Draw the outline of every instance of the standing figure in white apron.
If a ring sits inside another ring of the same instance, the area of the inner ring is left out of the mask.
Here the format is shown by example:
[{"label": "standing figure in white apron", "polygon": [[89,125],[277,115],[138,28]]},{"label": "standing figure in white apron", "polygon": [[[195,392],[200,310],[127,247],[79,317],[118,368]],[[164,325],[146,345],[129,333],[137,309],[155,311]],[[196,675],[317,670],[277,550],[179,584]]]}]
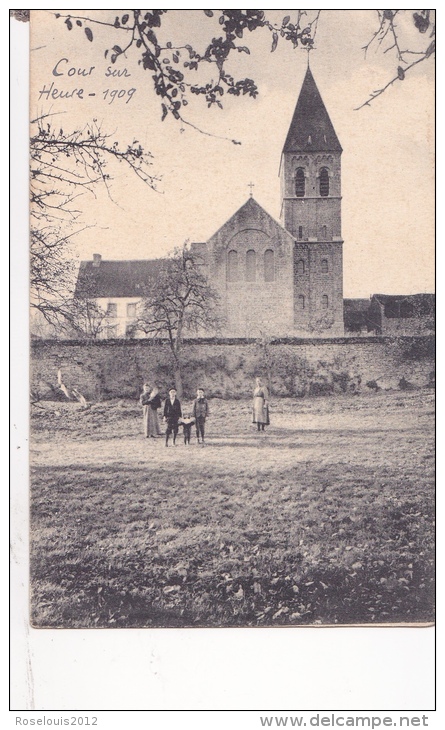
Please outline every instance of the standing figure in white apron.
[{"label": "standing figure in white apron", "polygon": [[269,397],[267,388],[263,384],[261,378],[257,377],[256,380],[256,386],[253,395],[253,423],[257,423],[257,431],[264,431],[265,426],[270,424],[269,415],[269,408],[268,401]]}]

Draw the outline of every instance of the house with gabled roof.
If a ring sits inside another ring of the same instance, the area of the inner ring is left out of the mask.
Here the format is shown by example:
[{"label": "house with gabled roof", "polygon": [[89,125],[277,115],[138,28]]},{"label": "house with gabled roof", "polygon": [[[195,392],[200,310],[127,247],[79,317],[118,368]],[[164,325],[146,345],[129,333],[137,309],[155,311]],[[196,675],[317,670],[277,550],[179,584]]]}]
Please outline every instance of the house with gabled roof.
[{"label": "house with gabled roof", "polygon": [[435,294],[420,293],[411,295],[392,295],[374,294],[371,298],[368,315],[369,326],[372,331],[379,335],[396,336],[430,335],[435,333]]},{"label": "house with gabled roof", "polygon": [[74,295],[75,299],[83,299],[94,300],[99,310],[104,312],[104,323],[99,336],[110,339],[126,337],[129,333],[131,326],[137,318],[138,306],[152,283],[157,277],[161,270],[163,263],[162,259],[124,261],[120,260],[109,261],[103,260],[100,254],[94,254],[92,261],[82,261],[80,265]]},{"label": "house with gabled roof", "polygon": [[[277,221],[255,201],[252,195],[207,242],[192,243],[191,250],[199,255],[210,285],[217,290],[225,326],[222,335],[233,337],[283,336],[338,336],[344,334],[343,315],[343,287],[341,217],[341,146],[312,74],[308,66],[281,155],[281,220]],[[136,316],[136,309],[147,284],[156,274],[157,261],[103,261],[98,253],[91,261],[81,262],[75,297],[90,296],[107,312],[106,337],[123,337]]]}]

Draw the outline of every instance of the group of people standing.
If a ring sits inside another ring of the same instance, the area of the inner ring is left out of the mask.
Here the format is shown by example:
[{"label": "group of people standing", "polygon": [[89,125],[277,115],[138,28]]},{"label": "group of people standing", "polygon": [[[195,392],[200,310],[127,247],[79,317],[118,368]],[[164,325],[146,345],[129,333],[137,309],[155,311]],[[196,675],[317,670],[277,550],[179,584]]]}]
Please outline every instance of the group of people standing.
[{"label": "group of people standing", "polygon": [[[165,446],[168,447],[170,435],[174,445],[179,431],[179,426],[183,427],[184,445],[190,444],[191,430],[195,424],[198,444],[205,445],[205,421],[209,414],[208,402],[202,388],[198,388],[196,398],[193,402],[192,413],[183,414],[181,404],[177,396],[176,388],[171,388],[164,404],[163,418],[166,423]],[[148,438],[154,438],[161,435],[158,412],[162,405],[162,401],[157,387],[152,388],[147,382],[143,387],[143,391],[140,397],[140,403],[143,408],[144,435]]]},{"label": "group of people standing", "polygon": [[[171,435],[174,445],[181,425],[183,429],[184,445],[190,444],[191,430],[194,424],[196,428],[196,435],[198,444],[205,445],[205,423],[209,413],[208,401],[202,388],[197,389],[196,398],[193,402],[191,413],[183,414],[181,404],[178,398],[176,389],[172,387],[164,403],[163,418],[166,423],[165,446],[168,447]],[[140,399],[143,411],[144,434],[146,438],[154,438],[161,435],[158,411],[162,405],[162,401],[158,388],[145,382]],[[252,421],[257,424],[258,432],[265,430],[265,426],[270,424],[269,413],[269,399],[268,390],[260,378],[256,378],[255,388],[253,394]]]}]

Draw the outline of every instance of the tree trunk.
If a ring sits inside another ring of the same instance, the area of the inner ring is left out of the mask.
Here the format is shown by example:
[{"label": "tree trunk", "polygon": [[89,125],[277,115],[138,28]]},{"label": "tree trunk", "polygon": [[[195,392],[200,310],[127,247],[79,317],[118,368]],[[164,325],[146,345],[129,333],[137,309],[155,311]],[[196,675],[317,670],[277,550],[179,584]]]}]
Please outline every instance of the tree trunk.
[{"label": "tree trunk", "polygon": [[177,393],[179,399],[182,398],[183,392],[182,376],[181,369],[179,362],[175,362],[174,367],[174,380]]},{"label": "tree trunk", "polygon": [[259,341],[260,349],[261,354],[264,365],[266,372],[266,383],[268,390],[270,396],[271,394],[271,373],[273,362],[273,357],[270,352],[269,344],[266,338],[262,337]]},{"label": "tree trunk", "polygon": [[173,356],[173,367],[175,386],[178,394],[178,398],[182,398],[183,392],[181,358],[182,332],[182,327],[180,323],[177,330],[176,336],[172,350]]},{"label": "tree trunk", "polygon": [[272,394],[271,385],[271,355],[269,350],[269,346],[266,341],[264,344],[264,356],[266,372],[267,385],[269,396]]}]

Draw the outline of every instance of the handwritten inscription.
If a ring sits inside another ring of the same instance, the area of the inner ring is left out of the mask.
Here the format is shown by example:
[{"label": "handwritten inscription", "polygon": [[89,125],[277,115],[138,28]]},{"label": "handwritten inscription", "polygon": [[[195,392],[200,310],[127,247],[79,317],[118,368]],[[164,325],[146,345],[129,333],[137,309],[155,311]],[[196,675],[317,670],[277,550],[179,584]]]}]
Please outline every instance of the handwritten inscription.
[{"label": "handwritten inscription", "polygon": [[[43,88],[39,90],[39,100],[78,99],[83,100],[88,96],[96,96],[96,91],[87,91],[82,87],[77,87],[73,89],[64,89],[56,87],[54,80],[49,84],[44,84]],[[71,63],[68,58],[62,57],[57,61],[52,70],[52,75],[56,77],[68,77],[72,79],[79,77],[85,78],[92,76],[94,71],[97,70],[95,66],[81,67]],[[136,88],[124,89],[112,89],[108,88],[101,91],[103,98],[109,104],[113,103],[116,99],[125,100],[125,103],[129,103],[136,92]],[[114,69],[109,65],[104,73],[105,78],[127,78],[132,75],[126,68],[122,69]]]},{"label": "handwritten inscription", "polygon": [[95,68],[95,66],[91,66],[89,70],[85,69],[72,67],[66,70],[64,64],[68,64],[69,60],[66,58],[61,58],[54,67],[52,73],[55,76],[64,76],[62,75],[75,76],[77,75],[82,76],[90,76]]},{"label": "handwritten inscription", "polygon": [[105,73],[106,78],[107,77],[127,77],[131,76],[131,75],[126,68],[122,69],[113,69],[109,65]]},{"label": "handwritten inscription", "polygon": [[127,90],[121,89],[120,90],[116,89],[111,89],[113,90],[108,89],[103,92],[104,100],[109,100],[108,103],[111,104],[116,98],[121,99],[127,96],[126,103],[130,101],[136,91],[135,87]]}]

